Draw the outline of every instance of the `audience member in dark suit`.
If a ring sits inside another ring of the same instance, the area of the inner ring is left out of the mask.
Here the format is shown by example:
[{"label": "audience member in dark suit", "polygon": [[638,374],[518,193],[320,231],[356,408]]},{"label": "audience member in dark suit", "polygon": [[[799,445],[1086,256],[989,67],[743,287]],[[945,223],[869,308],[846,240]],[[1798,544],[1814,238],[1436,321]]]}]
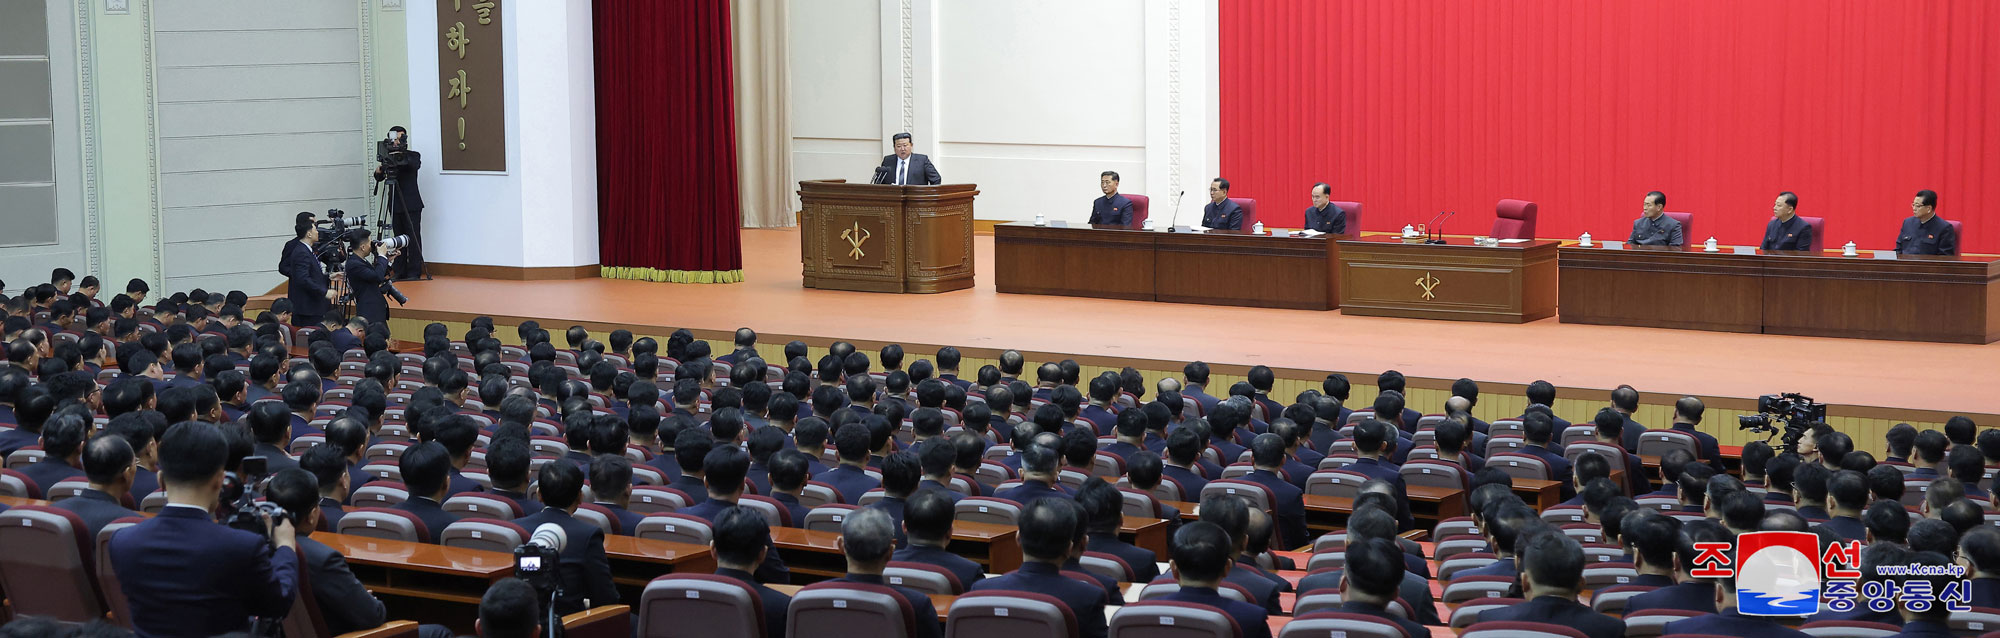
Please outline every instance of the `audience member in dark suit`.
[{"label": "audience member in dark suit", "polygon": [[954,520],[954,511],[951,501],[936,490],[920,490],[909,499],[901,525],[906,533],[908,546],[894,551],[893,560],[933,565],[951,572],[963,588],[969,588],[984,578],[984,569],[979,564],[947,550]]},{"label": "audience member in dark suit", "polygon": [[705,500],[707,491],[703,473],[705,456],[716,446],[709,431],[698,428],[690,428],[681,431],[675,438],[673,455],[679,475],[669,480],[667,487],[680,491],[688,497],[690,505],[696,505]]},{"label": "audience member in dark suit", "polygon": [[1287,549],[1297,548],[1310,543],[1305,521],[1303,490],[1278,474],[1285,458],[1285,450],[1282,436],[1266,432],[1252,440],[1251,449],[1254,469],[1241,479],[1265,486],[1275,498],[1272,502],[1275,521],[1280,540],[1280,547]]},{"label": "audience member in dark suit", "polygon": [[1574,497],[1576,492],[1571,465],[1562,454],[1550,445],[1554,434],[1552,421],[1544,415],[1531,413],[1523,419],[1523,438],[1526,445],[1519,452],[1542,459],[1548,468],[1550,478],[1561,482],[1561,496],[1565,501]]},{"label": "audience member in dark suit", "polygon": [[916,454],[907,450],[890,454],[884,458],[881,468],[883,497],[865,507],[880,510],[889,515],[896,530],[896,542],[899,549],[907,545],[902,523],[909,496],[916,491],[922,475]]},{"label": "audience member in dark suit", "polygon": [[99,436],[85,445],[82,460],[90,488],[75,496],[53,503],[53,507],[74,512],[84,523],[90,539],[95,539],[105,526],[118,519],[139,514],[123,506],[120,501],[127,495],[136,469],[132,448],[126,440],[117,436]]},{"label": "audience member in dark suit", "polygon": [[316,327],[321,323],[322,316],[329,310],[336,293],[331,290],[331,280],[315,257],[312,248],[319,240],[319,234],[307,213],[301,213],[295,224],[296,238],[284,245],[279,271],[288,281],[287,297],[293,306],[293,326]]},{"label": "audience member in dark suit", "polygon": [[1104,195],[1094,201],[1087,223],[1097,225],[1129,226],[1132,222],[1133,212],[1133,203],[1126,197],[1118,192],[1120,181],[1120,175],[1113,171],[1103,171],[1100,177],[1100,186]]},{"label": "audience member in dark suit", "polygon": [[1197,499],[1208,480],[1199,468],[1200,453],[1203,448],[1200,435],[1195,432],[1196,427],[1181,427],[1168,435],[1162,475],[1179,486],[1182,500]]},{"label": "audience member in dark suit", "polygon": [[[708,520],[713,524],[724,511],[736,506],[740,499],[749,462],[748,454],[738,447],[725,445],[712,449],[704,459],[704,475],[706,483],[706,500],[677,512]],[[790,572],[767,535],[765,542],[769,550],[754,572],[758,580],[765,583],[785,584],[790,582]],[[803,516],[797,522],[803,523]]]},{"label": "audience member in dark suit", "polygon": [[[942,631],[935,608],[927,595],[916,590],[888,583],[882,574],[894,553],[894,530],[888,516],[878,510],[862,509],[849,514],[842,523],[841,546],[847,562],[847,576],[832,581],[887,587],[904,599],[912,611],[915,631],[912,638],[940,638]],[[1079,611],[1078,617],[1079,627],[1085,621]]]},{"label": "audience member in dark suit", "polygon": [[602,455],[594,459],[591,468],[591,486],[594,503],[610,511],[618,525],[619,535],[630,536],[635,534],[637,525],[645,516],[629,509],[632,487],[632,465],[630,460],[624,456]]},{"label": "audience member in dark suit", "polygon": [[[1193,603],[1215,608],[1234,620],[1243,638],[1268,638],[1270,634],[1266,610],[1258,605],[1222,597],[1217,590],[1237,564],[1227,558],[1234,544],[1229,534],[1213,523],[1196,522],[1185,525],[1173,535],[1171,545],[1173,574],[1179,586],[1179,590],[1159,600]],[[1413,632],[1413,637],[1426,634]]]},{"label": "audience member in dark suit", "polygon": [[1204,361],[1193,361],[1183,367],[1184,384],[1179,393],[1183,400],[1195,401],[1200,407],[1200,414],[1205,415],[1212,413],[1219,399],[1206,393],[1205,388],[1210,382],[1210,368]]},{"label": "audience member in dark suit", "polygon": [[[1361,541],[1372,538],[1395,542],[1396,524],[1389,508],[1380,503],[1363,502],[1357,501],[1353,515],[1348,520],[1348,546],[1353,547]],[[1430,588],[1430,580],[1420,573],[1409,569],[1413,557],[1419,565],[1423,560],[1404,552],[1402,556],[1404,571],[1396,596],[1409,604],[1416,615],[1413,620],[1426,625],[1442,624],[1437,614]],[[1296,591],[1302,595],[1319,590],[1333,590],[1341,587],[1344,576],[1343,569],[1319,570],[1298,581]]]},{"label": "audience member in dark suit", "polygon": [[771,497],[787,509],[787,525],[794,527],[802,527],[809,508],[804,507],[797,497],[811,477],[808,471],[808,458],[806,454],[797,450],[782,450],[772,456],[769,469],[772,485]]},{"label": "audience member in dark suit", "polygon": [[1970,562],[1973,578],[1969,581],[1970,604],[1975,607],[2000,608],[2000,528],[1984,525],[1978,525],[1966,531],[1960,541],[1960,555]]},{"label": "audience member in dark suit", "polygon": [[1918,191],[1913,201],[1911,217],[1904,218],[1897,236],[1896,249],[1899,254],[1924,255],[1958,255],[1958,238],[1956,229],[1936,214],[1937,193],[1928,189]]},{"label": "audience member in dark suit", "polygon": [[300,468],[314,476],[320,496],[316,510],[319,517],[325,520],[329,529],[338,529],[339,520],[344,514],[343,504],[348,497],[350,481],[345,458],[341,453],[341,449],[332,445],[322,444],[309,449],[298,461]]},{"label": "audience member in dark suit", "polygon": [[[1233,563],[1242,555],[1247,545],[1249,530],[1249,516],[1247,503],[1242,498],[1220,493],[1210,493],[1199,501],[1200,520],[1216,524],[1229,534],[1233,542],[1227,558]],[[1260,605],[1270,614],[1280,613],[1278,598],[1280,591],[1278,585],[1262,575],[1240,568],[1231,568],[1225,577],[1226,581],[1245,588],[1251,595],[1251,603]]]},{"label": "audience member in dark suit", "polygon": [[[1886,517],[1892,507],[1901,512],[1900,504],[1892,501],[1880,501],[1870,506],[1867,516],[1870,521],[1869,537],[1861,551],[1859,568],[1863,581],[1859,586],[1866,586],[1867,580],[1889,580],[1893,578],[1880,575],[1876,568],[1886,565],[1902,566],[1912,564],[1918,552],[1914,552],[1904,543],[1905,539],[1899,531],[1887,529],[1874,519],[1879,516]],[[1805,618],[1806,623],[1829,620],[1875,622],[1899,626],[1904,624],[1904,618],[1896,610],[1876,611],[1864,602],[1845,612],[1826,609]],[[1905,528],[1909,519],[1905,518]]]},{"label": "audience member in dark suit", "polygon": [[172,426],[159,443],[162,476],[169,502],[157,516],[115,534],[109,545],[110,560],[128,602],[135,633],[144,637],[204,637],[245,630],[250,616],[278,617],[288,612],[297,592],[299,563],[294,528],[290,520],[275,520],[269,537],[216,524],[211,516],[221,491],[228,446],[218,427],[193,421]]},{"label": "audience member in dark suit", "polygon": [[1638,557],[1649,566],[1666,556],[1659,556],[1661,543],[1671,543],[1677,583],[1628,598],[1625,614],[1654,609],[1681,610],[1715,614],[1714,580],[1694,579],[1690,573],[1700,567],[1696,560],[1701,554],[1693,545],[1698,542],[1720,542],[1732,540],[1733,536],[1720,524],[1711,520],[1693,521],[1679,527],[1679,533],[1669,538],[1660,538],[1659,531],[1669,525],[1648,520],[1645,524],[1627,524],[1626,538],[1638,547]]},{"label": "audience member in dark suit", "polygon": [[896,133],[892,138],[894,153],[885,157],[878,168],[874,183],[901,185],[933,185],[942,184],[941,176],[934,165],[926,155],[912,153],[912,138],[910,133]]},{"label": "audience member in dark suit", "polygon": [[1387,443],[1396,439],[1393,435],[1395,428],[1387,423],[1372,418],[1363,420],[1355,426],[1354,441],[1359,459],[1345,468],[1389,484],[1398,503],[1397,515],[1400,530],[1414,529],[1414,519],[1409,509],[1406,484],[1400,474],[1400,467],[1382,460]]},{"label": "audience member in dark suit", "polygon": [[450,468],[448,454],[442,446],[434,441],[409,446],[398,461],[402,479],[410,494],[409,499],[391,508],[413,514],[428,528],[425,541],[434,544],[440,541],[445,527],[458,519],[443,509],[441,503],[449,486],[447,481]]},{"label": "audience member in dark suit", "polygon": [[1639,407],[1640,393],[1630,385],[1622,385],[1613,390],[1610,396],[1612,407],[1618,411],[1626,418],[1621,433],[1621,439],[1624,449],[1629,452],[1636,452],[1640,440],[1643,434],[1648,431],[1647,427],[1631,418]]},{"label": "audience member in dark suit", "polygon": [[1797,196],[1789,191],[1778,194],[1773,209],[1773,217],[1767,224],[1766,232],[1760,247],[1764,250],[1804,251],[1810,249],[1813,241],[1813,228],[1795,213]]},{"label": "audience member in dark suit", "polygon": [[1343,597],[1340,612],[1370,616],[1390,622],[1401,628],[1410,636],[1428,636],[1430,630],[1415,620],[1407,619],[1387,611],[1387,606],[1397,600],[1406,573],[1401,549],[1392,540],[1380,538],[1367,538],[1351,541],[1344,549],[1346,562],[1338,588]]},{"label": "audience member in dark suit", "polygon": [[502,578],[492,584],[481,599],[477,618],[474,626],[479,638],[536,638],[544,635],[545,611],[541,608],[540,597],[534,587],[525,580],[517,578]]},{"label": "audience member in dark suit", "polygon": [[[1718,470],[1724,469],[1717,439],[1712,435],[1698,430],[1696,426],[1701,423],[1705,409],[1703,402],[1698,398],[1690,396],[1679,399],[1675,405],[1676,414],[1671,429],[1687,433],[1693,436],[1697,442],[1698,459]],[[1635,452],[1635,449],[1628,449],[1627,452]]]},{"label": "audience member in dark suit", "polygon": [[1078,516],[1078,508],[1071,502],[1053,500],[1035,502],[1024,508],[1019,520],[1019,538],[1024,560],[1020,568],[1011,573],[983,580],[970,587],[968,591],[1017,591],[1043,594],[1061,600],[1075,616],[1079,635],[1088,638],[1100,638],[1106,635],[1104,607],[1107,595],[1103,589],[1062,574],[1063,566],[1072,554],[1084,523]]},{"label": "audience member in dark suit", "polygon": [[836,488],[845,504],[857,504],[862,495],[880,486],[880,481],[868,475],[865,469],[869,461],[871,436],[868,426],[855,422],[841,426],[835,433],[834,440],[839,458],[839,465],[819,476],[818,480]]},{"label": "audience member in dark suit", "polygon": [[1243,230],[1243,212],[1240,206],[1228,199],[1230,185],[1228,180],[1219,177],[1211,181],[1209,188],[1210,203],[1204,206],[1203,217],[1200,225],[1205,228],[1223,230]]},{"label": "audience member in dark suit", "polygon": [[292,416],[281,402],[267,401],[253,406],[246,419],[256,440],[255,454],[265,457],[268,470],[273,474],[286,469],[299,468],[299,463],[285,449],[291,439]]},{"label": "audience member in dark suit", "polygon": [[[317,479],[310,472],[295,468],[274,473],[265,490],[269,501],[284,508],[297,523],[297,541],[302,567],[306,570],[314,598],[330,632],[339,634],[377,627],[387,620],[385,606],[361,584],[339,552],[309,537],[319,519],[320,490]],[[447,629],[443,636],[452,635]]]},{"label": "audience member in dark suit", "polygon": [[84,477],[84,471],[78,467],[84,443],[92,428],[90,416],[66,410],[49,417],[41,429],[41,445],[46,455],[42,460],[19,468],[19,472],[34,482],[42,491],[47,491],[61,480]]},{"label": "audience member in dark suit", "polygon": [[527,440],[519,438],[496,438],[487,446],[486,457],[487,471],[493,486],[489,493],[512,500],[523,515],[529,515],[540,511],[545,506],[528,493],[532,451]]},{"label": "audience member in dark suit", "polygon": [[604,533],[597,525],[574,518],[572,514],[579,502],[584,476],[572,463],[546,463],[539,472],[538,480],[540,497],[545,506],[543,510],[512,521],[531,533],[543,523],[554,523],[566,531],[567,541],[562,552],[560,573],[564,594],[557,599],[555,609],[559,616],[584,610],[585,598],[592,606],[619,605],[620,597],[612,580],[604,548]]},{"label": "audience member in dark suit", "polygon": [[[17,427],[0,433],[0,460],[24,447],[38,444],[41,432],[48,418],[53,414],[57,401],[44,385],[23,385],[13,399],[13,424]],[[12,372],[10,381],[0,381],[0,383],[30,384],[32,380],[27,373],[17,372],[10,366],[1,370]],[[22,347],[28,353],[34,353],[34,346],[24,340],[17,340],[13,345]],[[144,353],[133,353],[135,358]]]},{"label": "audience member in dark suit", "polygon": [[1590,638],[1621,638],[1625,632],[1624,622],[1599,613],[1575,601],[1582,582],[1584,555],[1579,544],[1562,533],[1545,533],[1535,535],[1523,543],[1520,583],[1526,603],[1481,612],[1479,622],[1512,621],[1548,623],[1572,627]]},{"label": "audience member in dark suit", "polygon": [[754,591],[761,601],[761,608],[764,614],[764,635],[768,638],[783,638],[786,634],[786,618],[791,598],[766,586],[753,576],[770,553],[770,532],[766,518],[751,509],[730,505],[714,518],[712,544],[718,564],[715,574],[738,580]]},{"label": "audience member in dark suit", "polygon": [[1330,186],[1323,182],[1313,185],[1311,192],[1312,205],[1304,213],[1304,229],[1335,235],[1348,234],[1346,212],[1338,206],[1331,203],[1330,196]]},{"label": "audience member in dark suit", "polygon": [[1118,533],[1123,521],[1123,495],[1107,481],[1092,480],[1086,482],[1074,499],[1083,506],[1089,518],[1087,551],[1109,554],[1123,560],[1133,573],[1130,582],[1148,583],[1158,576],[1157,558],[1152,550],[1138,547],[1119,538]]},{"label": "audience member in dark suit", "polygon": [[[951,489],[959,453],[954,437],[939,436],[916,444],[915,450],[923,475],[917,491],[938,491],[955,504],[969,495]],[[968,439],[976,439],[976,435],[961,432]],[[962,479],[975,486],[977,482],[967,478]],[[978,444],[973,442],[975,451]]]},{"label": "audience member in dark suit", "polygon": [[1713,579],[1711,600],[1714,609],[1712,613],[1666,624],[1666,634],[1695,634],[1738,637],[1736,638],[1807,638],[1808,634],[1782,625],[1770,618],[1745,615],[1738,613],[1736,580],[1733,576]]},{"label": "audience member in dark suit", "polygon": [[1014,501],[1024,506],[1044,498],[1058,498],[1067,499],[1072,497],[1065,486],[1060,485],[1056,479],[1060,457],[1054,449],[1036,442],[1017,452],[1023,457],[1021,471],[1022,485],[996,493],[996,497]]}]

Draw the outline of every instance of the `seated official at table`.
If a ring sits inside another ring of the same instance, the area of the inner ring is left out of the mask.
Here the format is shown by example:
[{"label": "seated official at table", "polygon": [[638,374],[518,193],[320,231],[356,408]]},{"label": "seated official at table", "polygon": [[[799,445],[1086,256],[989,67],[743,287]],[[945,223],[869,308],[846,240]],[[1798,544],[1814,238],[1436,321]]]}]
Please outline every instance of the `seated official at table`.
[{"label": "seated official at table", "polygon": [[1636,245],[1646,245],[1679,247],[1685,245],[1681,225],[1679,221],[1664,214],[1665,197],[1662,192],[1654,191],[1646,195],[1642,216],[1635,220],[1629,242]]},{"label": "seated official at table", "polygon": [[1788,191],[1779,194],[1774,204],[1773,212],[1774,216],[1767,224],[1767,230],[1761,246],[1762,250],[1809,250],[1813,240],[1813,228],[1795,214],[1797,198],[1794,193]]},{"label": "seated official at table", "polygon": [[1936,215],[1937,192],[1927,189],[1917,192],[1912,206],[1913,215],[1903,221],[1896,245],[1898,254],[1925,255],[1956,255],[1958,251],[1958,240],[1955,229],[1946,221]]},{"label": "seated official at table", "polygon": [[1323,182],[1313,185],[1311,192],[1312,205],[1304,213],[1304,229],[1331,234],[1347,234],[1345,211],[1330,202],[1330,186]]},{"label": "seated official at table", "polygon": [[1212,181],[1209,190],[1211,202],[1205,206],[1201,226],[1211,229],[1241,230],[1243,212],[1237,204],[1228,200],[1230,184],[1227,179],[1217,177]]},{"label": "seated official at table", "polygon": [[1095,225],[1106,225],[1129,226],[1132,220],[1132,201],[1118,192],[1120,177],[1115,171],[1105,171],[1101,174],[1100,185],[1104,195],[1094,200],[1091,213],[1087,223]]}]

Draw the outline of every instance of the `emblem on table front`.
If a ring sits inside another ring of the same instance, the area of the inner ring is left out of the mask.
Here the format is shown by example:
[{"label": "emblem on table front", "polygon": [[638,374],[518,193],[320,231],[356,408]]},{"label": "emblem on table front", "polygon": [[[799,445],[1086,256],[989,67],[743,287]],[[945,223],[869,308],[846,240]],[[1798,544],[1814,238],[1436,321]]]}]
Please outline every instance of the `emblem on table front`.
[{"label": "emblem on table front", "polygon": [[867,256],[861,247],[872,235],[860,226],[857,221],[852,228],[841,231],[840,238],[849,243],[851,248],[850,257],[857,260]]},{"label": "emblem on table front", "polygon": [[1424,276],[1413,282],[1422,289],[1422,298],[1425,300],[1431,300],[1435,298],[1434,289],[1442,282],[1427,271]]}]

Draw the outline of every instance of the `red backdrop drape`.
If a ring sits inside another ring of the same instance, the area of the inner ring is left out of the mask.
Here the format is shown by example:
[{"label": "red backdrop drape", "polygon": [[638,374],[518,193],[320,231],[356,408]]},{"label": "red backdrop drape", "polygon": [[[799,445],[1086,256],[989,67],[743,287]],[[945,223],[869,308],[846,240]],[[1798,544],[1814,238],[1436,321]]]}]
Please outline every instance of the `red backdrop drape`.
[{"label": "red backdrop drape", "polygon": [[600,255],[602,265],[694,273],[740,271],[742,264],[735,141],[729,2],[725,0],[599,0],[593,4]]},{"label": "red backdrop drape", "polygon": [[1220,5],[1220,161],[1235,196],[1256,198],[1272,226],[1297,226],[1315,181],[1327,181],[1338,199],[1363,202],[1366,231],[1399,229],[1447,209],[1460,213],[1447,232],[1483,235],[1490,227],[1496,200],[1514,197],[1538,202],[1540,236],[1624,238],[1649,189],[1668,193],[1668,209],[1696,214],[1694,243],[1712,236],[1725,243],[1757,243],[1777,192],[1791,190],[1800,195],[1799,215],[1826,217],[1826,247],[1856,241],[1863,249],[1888,249],[1918,189],[1938,190],[1942,217],[1965,222],[1962,244],[1967,251],[2000,252],[2000,218],[1987,205],[2000,187],[2000,1],[1768,0],[1453,2],[1394,0],[1224,0]]}]

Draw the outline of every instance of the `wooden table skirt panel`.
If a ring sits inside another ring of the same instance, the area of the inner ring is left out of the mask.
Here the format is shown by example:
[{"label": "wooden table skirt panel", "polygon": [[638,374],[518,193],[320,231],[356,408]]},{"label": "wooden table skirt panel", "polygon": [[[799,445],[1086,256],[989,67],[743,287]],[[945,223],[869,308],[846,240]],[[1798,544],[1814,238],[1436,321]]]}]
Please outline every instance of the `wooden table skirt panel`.
[{"label": "wooden table skirt panel", "polygon": [[846,183],[842,180],[809,180],[800,182],[802,280],[806,288],[901,293],[933,293],[970,288],[975,278],[972,239],[973,201],[978,192],[975,185],[902,186]]},{"label": "wooden table skirt panel", "polygon": [[1337,243],[1327,238],[1260,236],[1241,231],[1169,232],[1137,230],[1114,226],[1091,226],[1052,222],[1045,226],[1018,221],[994,227],[995,289],[1003,293],[1060,295],[1096,298],[1275,308],[1326,310],[1338,308]]},{"label": "wooden table skirt panel", "polygon": [[1700,248],[1634,247],[1615,242],[1600,246],[1560,248],[1562,322],[1796,335],[1984,344],[2000,340],[2000,258],[1950,256],[1843,257],[1831,252],[1763,251],[1743,246],[1709,254]]},{"label": "wooden table skirt panel", "polygon": [[1340,305],[1345,315],[1523,323],[1555,315],[1557,274],[1557,241],[1535,241],[1491,247],[1476,246],[1466,239],[1449,239],[1442,245],[1405,243],[1395,237],[1370,237],[1340,241]]}]

